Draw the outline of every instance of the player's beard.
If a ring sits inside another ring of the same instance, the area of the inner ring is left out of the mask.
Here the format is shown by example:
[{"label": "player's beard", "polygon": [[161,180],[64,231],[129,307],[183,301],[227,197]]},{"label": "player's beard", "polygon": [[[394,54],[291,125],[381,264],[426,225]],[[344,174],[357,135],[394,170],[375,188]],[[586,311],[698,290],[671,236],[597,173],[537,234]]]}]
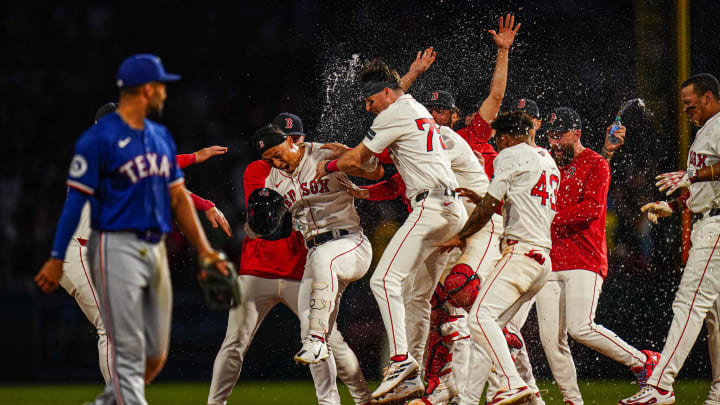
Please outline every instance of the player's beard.
[{"label": "player's beard", "polygon": [[[574,146],[571,142],[571,144],[564,145],[556,144],[551,147],[552,152],[552,156],[556,163],[558,167],[563,167],[570,163],[574,158]],[[557,152],[562,152],[558,156]]]},{"label": "player's beard", "polygon": [[163,108],[162,104],[158,106],[154,106],[148,105],[147,118],[152,120],[154,121],[158,121],[162,118]]}]

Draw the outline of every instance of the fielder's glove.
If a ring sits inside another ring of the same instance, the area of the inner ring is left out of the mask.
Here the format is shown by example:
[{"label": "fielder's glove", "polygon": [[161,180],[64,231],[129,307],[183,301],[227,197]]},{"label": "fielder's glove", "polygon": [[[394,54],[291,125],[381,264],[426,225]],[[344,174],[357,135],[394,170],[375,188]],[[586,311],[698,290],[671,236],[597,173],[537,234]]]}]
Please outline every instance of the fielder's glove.
[{"label": "fielder's glove", "polygon": [[[200,263],[200,270],[197,275],[198,282],[203,293],[207,307],[211,310],[216,311],[224,311],[236,306],[240,301],[240,293],[237,278],[237,273],[231,262],[227,261],[226,255],[221,251],[217,251],[216,253],[207,257],[199,259]],[[225,262],[226,273],[221,270],[217,265],[221,262]]]}]

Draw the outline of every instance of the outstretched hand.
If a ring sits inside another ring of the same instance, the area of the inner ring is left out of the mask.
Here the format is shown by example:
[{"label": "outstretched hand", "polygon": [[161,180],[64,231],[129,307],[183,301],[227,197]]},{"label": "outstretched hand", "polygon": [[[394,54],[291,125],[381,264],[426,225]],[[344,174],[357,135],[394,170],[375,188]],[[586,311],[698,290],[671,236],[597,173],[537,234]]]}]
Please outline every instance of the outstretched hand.
[{"label": "outstretched hand", "polygon": [[336,142],[327,143],[322,145],[319,149],[326,149],[331,151],[331,154],[326,157],[326,160],[334,160],[339,158],[345,153],[351,149],[351,148],[341,143]]},{"label": "outstretched hand", "polygon": [[227,153],[228,149],[227,147],[215,145],[216,146],[212,146],[204,148],[195,152],[194,153],[196,157],[195,163],[197,164],[202,163],[209,159],[209,158]]},{"label": "outstretched hand", "polygon": [[219,227],[226,233],[228,237],[232,237],[232,234],[229,223],[224,215],[220,210],[215,207],[212,207],[204,212],[206,217],[214,229]]},{"label": "outstretched hand", "polygon": [[49,258],[44,264],[34,279],[35,282],[42,291],[46,293],[51,293],[56,289],[63,274],[63,261],[55,258]]},{"label": "outstretched hand", "polygon": [[459,248],[463,251],[466,245],[466,240],[460,238],[456,235],[444,242],[440,243],[434,245],[440,253],[445,253],[450,251],[455,248]]},{"label": "outstretched hand", "polygon": [[521,26],[520,22],[516,27],[515,24],[514,15],[508,14],[504,18],[500,16],[499,23],[499,27],[498,31],[492,30],[487,31],[493,36],[493,38],[496,45],[499,49],[508,49],[512,46],[515,36],[515,35]]},{"label": "outstretched hand", "polygon": [[465,188],[456,188],[455,190],[458,194],[459,197],[464,197],[469,199],[471,203],[478,204],[482,199],[482,197],[473,191],[469,189]]},{"label": "outstretched hand", "polygon": [[436,58],[436,53],[432,46],[423,51],[418,51],[417,56],[415,60],[411,65],[409,70],[419,75],[420,74],[428,70],[428,69],[434,62]]},{"label": "outstretched hand", "polygon": [[659,223],[658,222],[658,218],[663,218],[672,215],[673,210],[669,203],[665,201],[658,201],[646,204],[641,208],[641,212],[647,212],[648,219],[655,224]]}]

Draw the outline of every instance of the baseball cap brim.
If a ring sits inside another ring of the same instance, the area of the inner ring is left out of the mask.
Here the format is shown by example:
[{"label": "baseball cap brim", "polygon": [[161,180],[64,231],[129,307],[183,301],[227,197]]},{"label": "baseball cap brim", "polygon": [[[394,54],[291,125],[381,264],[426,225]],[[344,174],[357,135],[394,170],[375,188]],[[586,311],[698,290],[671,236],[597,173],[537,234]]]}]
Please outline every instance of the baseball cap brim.
[{"label": "baseball cap brim", "polygon": [[177,74],[165,73],[156,81],[161,82],[172,82],[177,81],[181,79],[181,76]]}]

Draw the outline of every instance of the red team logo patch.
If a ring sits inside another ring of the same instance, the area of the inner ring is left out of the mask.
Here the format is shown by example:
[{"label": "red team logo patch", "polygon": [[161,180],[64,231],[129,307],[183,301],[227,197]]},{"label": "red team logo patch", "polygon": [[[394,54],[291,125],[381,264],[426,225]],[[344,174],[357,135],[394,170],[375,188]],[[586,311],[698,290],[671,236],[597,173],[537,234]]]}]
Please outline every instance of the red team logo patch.
[{"label": "red team logo patch", "polygon": [[285,129],[292,129],[293,127],[293,120],[290,118],[285,118],[285,120],[286,124]]},{"label": "red team logo patch", "polygon": [[557,117],[555,113],[551,113],[549,120],[550,125],[551,124],[555,121]]},{"label": "red team logo patch", "polygon": [[520,99],[518,103],[517,108],[524,108],[526,104],[526,103],[525,99]]},{"label": "red team logo patch", "polygon": [[433,91],[432,94],[431,100],[434,101],[438,100],[439,96],[438,91]]}]

